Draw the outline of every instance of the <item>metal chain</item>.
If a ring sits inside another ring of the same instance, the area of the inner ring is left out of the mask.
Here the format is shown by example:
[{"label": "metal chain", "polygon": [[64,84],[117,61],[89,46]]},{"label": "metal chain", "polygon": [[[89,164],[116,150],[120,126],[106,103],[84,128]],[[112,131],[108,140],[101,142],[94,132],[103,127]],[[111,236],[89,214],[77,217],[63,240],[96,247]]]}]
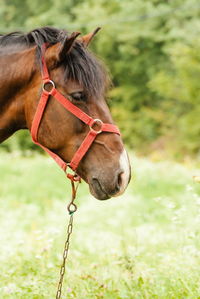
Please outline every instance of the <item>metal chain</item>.
[{"label": "metal chain", "polygon": [[57,290],[56,299],[60,299],[61,298],[62,288],[63,280],[65,272],[65,268],[66,260],[68,256],[69,247],[70,237],[72,232],[73,226],[73,214],[70,215],[69,223],[67,229],[67,238],[64,246],[63,257],[63,262],[61,266],[60,273],[60,277]]},{"label": "metal chain", "polygon": [[58,286],[57,288],[56,299],[61,299],[63,280],[64,278],[66,261],[68,257],[69,248],[70,242],[70,237],[72,233],[73,227],[73,215],[75,211],[76,213],[77,207],[74,203],[75,197],[76,199],[76,194],[78,186],[78,183],[76,187],[75,186],[74,181],[71,181],[72,187],[72,198],[70,203],[67,208],[70,216],[69,222],[67,228],[67,238],[65,242],[63,254],[63,261],[60,270],[60,276]]}]

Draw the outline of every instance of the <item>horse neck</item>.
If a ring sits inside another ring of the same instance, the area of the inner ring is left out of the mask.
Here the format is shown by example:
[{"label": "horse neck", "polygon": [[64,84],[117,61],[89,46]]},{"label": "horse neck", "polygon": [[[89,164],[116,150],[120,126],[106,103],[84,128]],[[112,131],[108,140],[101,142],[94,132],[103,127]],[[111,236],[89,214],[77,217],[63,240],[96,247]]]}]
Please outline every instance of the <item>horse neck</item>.
[{"label": "horse neck", "polygon": [[35,50],[32,48],[20,52],[7,55],[1,55],[0,58],[0,142],[2,142],[10,136],[16,131],[20,129],[27,128],[26,122],[24,105],[27,95],[30,83],[33,77],[36,70],[35,67]]}]

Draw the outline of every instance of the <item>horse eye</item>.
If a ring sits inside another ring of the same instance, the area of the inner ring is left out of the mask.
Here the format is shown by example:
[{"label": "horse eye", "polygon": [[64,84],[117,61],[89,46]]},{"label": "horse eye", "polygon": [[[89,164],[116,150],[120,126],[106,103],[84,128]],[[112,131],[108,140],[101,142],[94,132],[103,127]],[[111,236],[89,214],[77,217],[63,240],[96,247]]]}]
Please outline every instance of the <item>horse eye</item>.
[{"label": "horse eye", "polygon": [[70,96],[71,96],[73,100],[78,101],[86,101],[86,97],[84,93],[82,92],[73,92],[75,93],[71,93]]}]

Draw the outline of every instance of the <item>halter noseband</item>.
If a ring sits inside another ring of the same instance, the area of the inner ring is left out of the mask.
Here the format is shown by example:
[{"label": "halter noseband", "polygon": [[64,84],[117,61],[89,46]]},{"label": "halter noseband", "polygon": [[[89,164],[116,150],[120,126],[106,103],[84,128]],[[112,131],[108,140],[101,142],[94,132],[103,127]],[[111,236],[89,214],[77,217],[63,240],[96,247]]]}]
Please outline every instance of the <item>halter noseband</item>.
[{"label": "halter noseband", "polygon": [[[87,114],[83,111],[73,104],[66,98],[56,89],[55,84],[50,78],[44,55],[45,55],[46,46],[45,43],[42,47],[42,68],[41,73],[42,77],[43,85],[41,96],[32,122],[31,130],[31,134],[33,142],[38,145],[46,151],[56,162],[62,169],[66,172],[68,166],[75,172],[80,162],[84,156],[91,146],[98,134],[105,132],[114,133],[120,135],[120,132],[116,125],[104,123],[99,119],[94,119]],[[87,125],[88,125],[90,129],[88,133],[82,143],[78,149],[75,153],[70,163],[66,163],[62,158],[38,142],[38,132],[41,121],[48,101],[51,95],[67,110]],[[67,177],[72,180],[80,180],[80,178],[75,175],[67,174]],[[46,90],[46,85],[51,84],[51,91]]]}]

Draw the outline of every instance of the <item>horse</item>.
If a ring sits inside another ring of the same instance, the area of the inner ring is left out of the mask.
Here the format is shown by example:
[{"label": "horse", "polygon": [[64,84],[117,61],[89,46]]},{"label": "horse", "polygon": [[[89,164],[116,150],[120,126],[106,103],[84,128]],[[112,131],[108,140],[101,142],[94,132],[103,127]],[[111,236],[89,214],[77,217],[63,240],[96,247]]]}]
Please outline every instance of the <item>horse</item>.
[{"label": "horse", "polygon": [[[89,186],[91,194],[98,199],[102,200],[121,195],[125,190],[130,180],[131,174],[130,162],[118,129],[114,124],[106,100],[106,92],[110,84],[109,76],[103,64],[87,47],[99,29],[81,37],[79,31],[71,34],[67,31],[51,27],[41,27],[28,33],[16,32],[0,36],[0,144],[17,131],[23,129],[28,129],[31,133],[33,141],[39,145],[49,153],[65,171],[68,164]],[[70,163],[75,155],[78,160],[74,169]],[[83,152],[83,142],[86,147]],[[45,106],[41,103],[45,99]]]}]

